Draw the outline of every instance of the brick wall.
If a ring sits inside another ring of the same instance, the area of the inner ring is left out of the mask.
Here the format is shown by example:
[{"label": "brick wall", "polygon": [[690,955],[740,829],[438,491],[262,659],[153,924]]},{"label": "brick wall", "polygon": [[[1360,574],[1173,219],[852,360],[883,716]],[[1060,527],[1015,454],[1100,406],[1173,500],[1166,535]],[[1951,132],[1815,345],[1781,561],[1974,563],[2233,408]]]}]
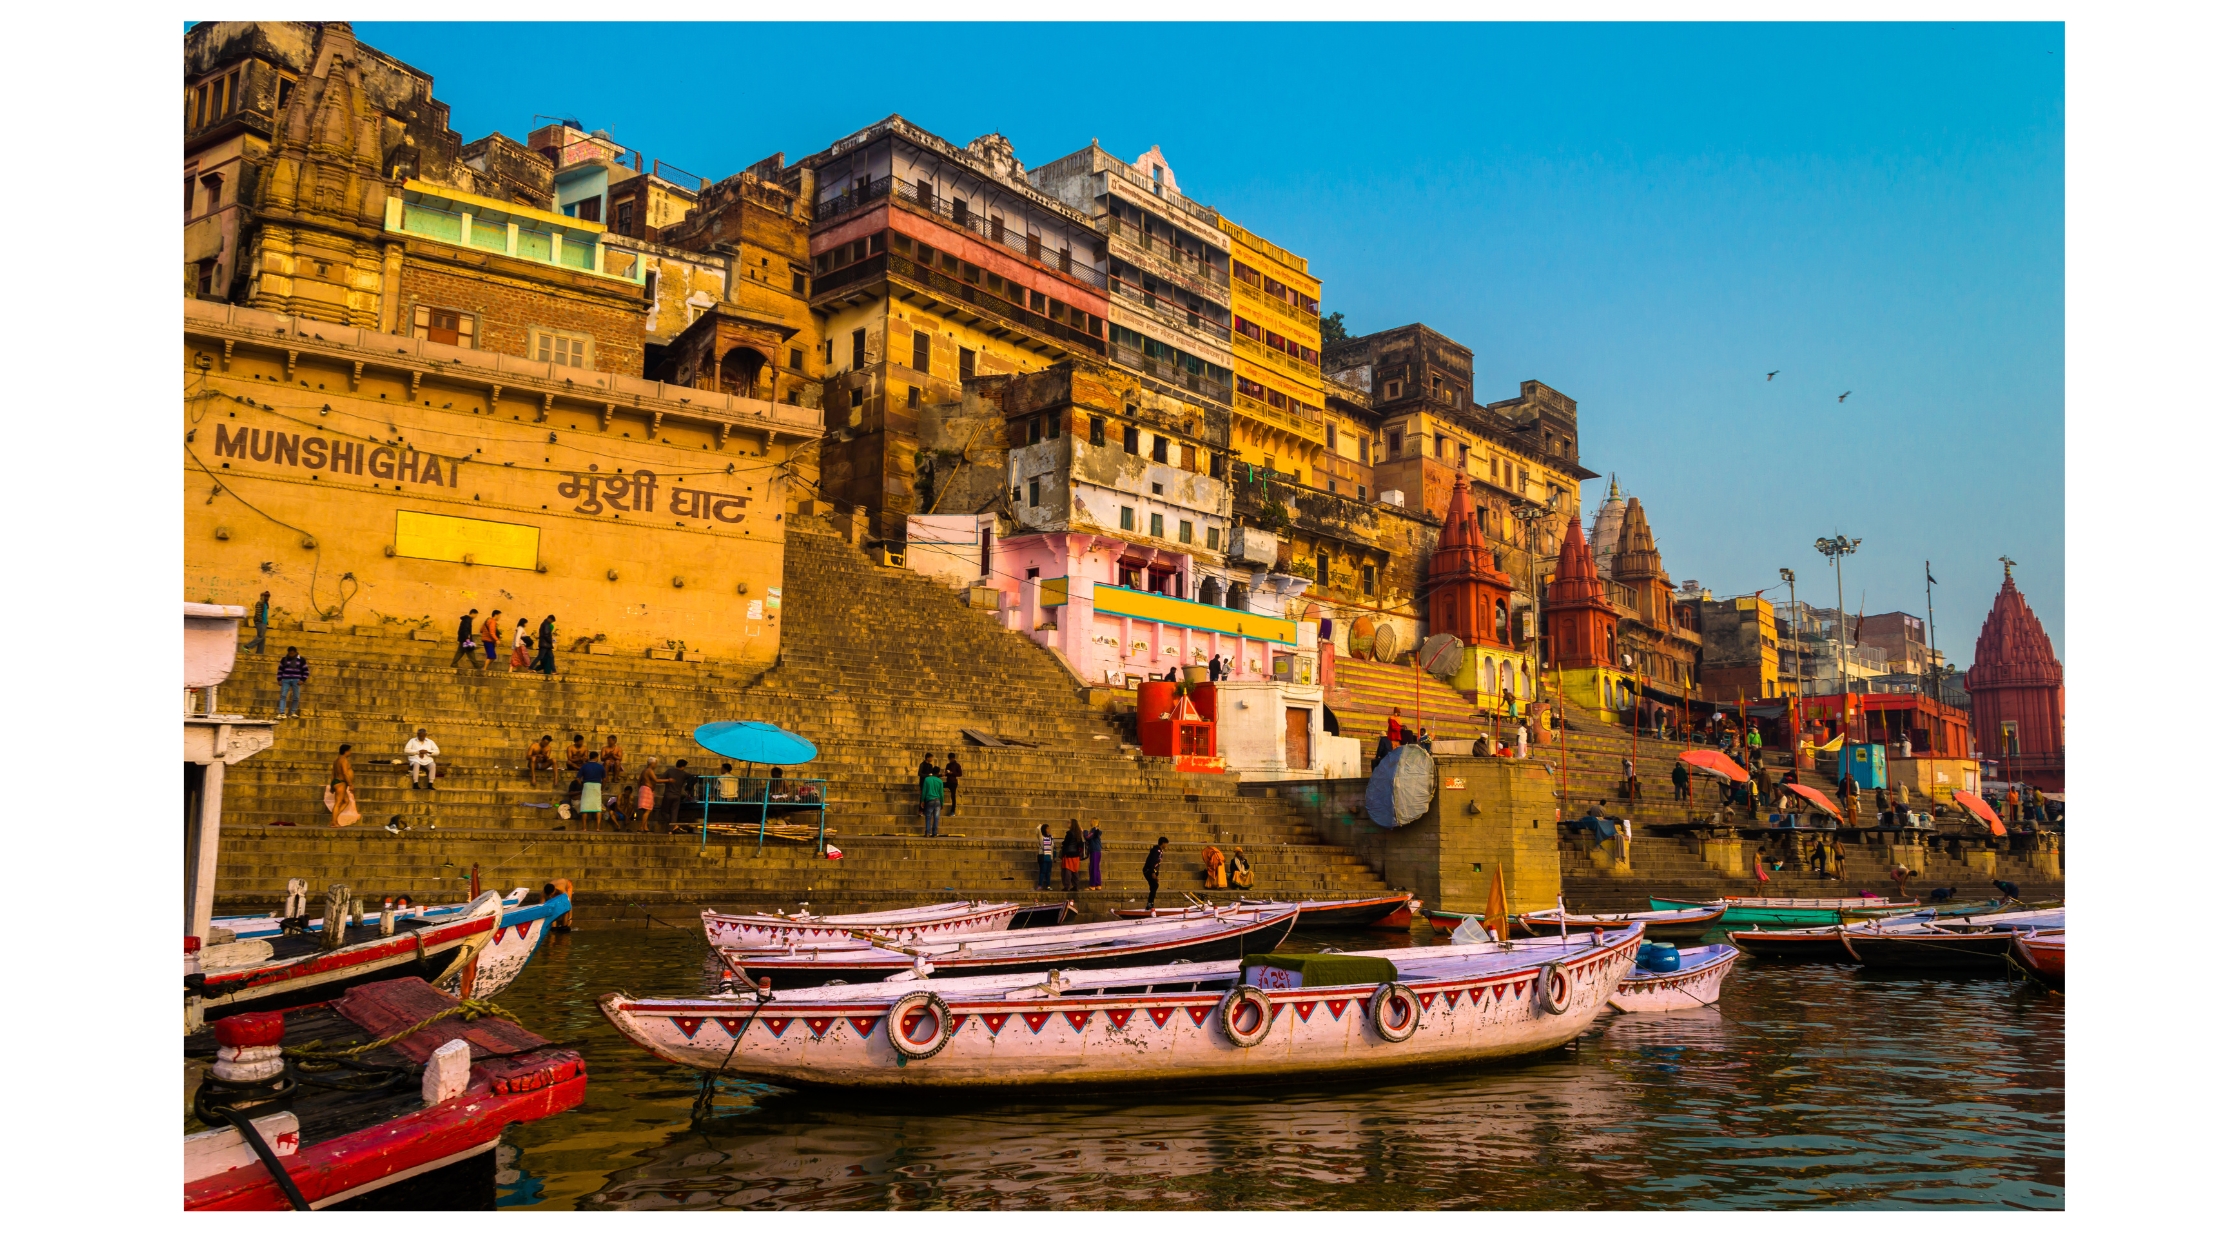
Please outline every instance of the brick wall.
[{"label": "brick wall", "polygon": [[405,259],[400,276],[400,307],[394,332],[411,335],[414,307],[423,305],[460,311],[476,317],[475,347],[491,351],[533,357],[528,332],[534,326],[590,336],[598,369],[635,377],[643,375],[645,302],[631,285],[601,285],[600,289],[560,285],[500,271],[477,258],[473,268],[416,252]]}]

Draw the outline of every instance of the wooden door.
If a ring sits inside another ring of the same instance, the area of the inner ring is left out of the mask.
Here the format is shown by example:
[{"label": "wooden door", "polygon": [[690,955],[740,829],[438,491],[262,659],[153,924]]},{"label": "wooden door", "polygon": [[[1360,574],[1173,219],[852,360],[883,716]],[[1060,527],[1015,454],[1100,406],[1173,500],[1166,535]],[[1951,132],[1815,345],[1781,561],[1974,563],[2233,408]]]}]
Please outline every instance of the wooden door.
[{"label": "wooden door", "polygon": [[1285,755],[1287,768],[1311,769],[1311,710],[1298,708],[1286,708]]}]

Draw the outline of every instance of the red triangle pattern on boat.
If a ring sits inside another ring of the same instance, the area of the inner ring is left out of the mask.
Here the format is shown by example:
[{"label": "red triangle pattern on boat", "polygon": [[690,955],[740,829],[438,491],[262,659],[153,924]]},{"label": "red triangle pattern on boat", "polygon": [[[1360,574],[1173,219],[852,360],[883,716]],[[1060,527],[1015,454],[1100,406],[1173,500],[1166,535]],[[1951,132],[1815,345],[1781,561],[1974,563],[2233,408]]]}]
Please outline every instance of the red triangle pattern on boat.
[{"label": "red triangle pattern on boat", "polygon": [[717,1017],[716,1021],[725,1033],[729,1034],[736,1038],[742,1029],[749,1021],[748,1017]]},{"label": "red triangle pattern on boat", "polygon": [[782,1018],[764,1018],[762,1021],[774,1037],[782,1038],[786,1030],[794,1020],[790,1017]]},{"label": "red triangle pattern on boat", "polygon": [[527,921],[516,926],[517,938],[525,940],[528,938],[533,925]]},{"label": "red triangle pattern on boat", "polygon": [[689,1040],[694,1036],[705,1021],[705,1017],[683,1017],[671,1016],[671,1023]]},{"label": "red triangle pattern on boat", "polygon": [[1134,1008],[1126,1008],[1122,1009],[1107,1009],[1105,1013],[1112,1026],[1116,1030],[1124,1029],[1135,1012]]},{"label": "red triangle pattern on boat", "polygon": [[1175,1008],[1171,1007],[1152,1007],[1145,1010],[1156,1028],[1162,1029],[1172,1014]]},{"label": "red triangle pattern on boat", "polygon": [[1083,1030],[1093,1013],[1089,1011],[1068,1011],[1063,1013],[1068,1023],[1078,1032]]},{"label": "red triangle pattern on boat", "polygon": [[1484,985],[1468,989],[1468,996],[1473,1006],[1479,1005],[1486,991]]},{"label": "red triangle pattern on boat", "polygon": [[803,1021],[810,1029],[813,1037],[820,1040],[835,1020],[831,1017],[804,1017]]},{"label": "red triangle pattern on boat", "polygon": [[984,1013],[979,1016],[992,1035],[1000,1033],[1001,1029],[1010,1018],[1010,1014],[988,1014]]},{"label": "red triangle pattern on boat", "polygon": [[1037,1035],[1051,1016],[1051,1012],[1044,1011],[1022,1012],[1020,1017],[1029,1026],[1032,1033]]},{"label": "red triangle pattern on boat", "polygon": [[1350,1005],[1350,999],[1330,1000],[1325,1003],[1335,1021],[1343,1022],[1346,1007]]},{"label": "red triangle pattern on boat", "polygon": [[958,1031],[969,1016],[965,1014],[958,1014],[952,1013],[950,1020],[950,1027],[949,1031],[952,1036]]},{"label": "red triangle pattern on boat", "polygon": [[1205,1005],[1203,1006],[1190,1006],[1184,1008],[1190,1016],[1194,1025],[1202,1027],[1208,1015],[1215,1009],[1215,1005]]},{"label": "red triangle pattern on boat", "polygon": [[850,1016],[848,1021],[862,1037],[868,1039],[872,1030],[877,1024],[880,1016]]},{"label": "red triangle pattern on boat", "polygon": [[1445,999],[1447,1007],[1451,1010],[1457,1005],[1460,997],[1459,991],[1449,990],[1443,995]]}]

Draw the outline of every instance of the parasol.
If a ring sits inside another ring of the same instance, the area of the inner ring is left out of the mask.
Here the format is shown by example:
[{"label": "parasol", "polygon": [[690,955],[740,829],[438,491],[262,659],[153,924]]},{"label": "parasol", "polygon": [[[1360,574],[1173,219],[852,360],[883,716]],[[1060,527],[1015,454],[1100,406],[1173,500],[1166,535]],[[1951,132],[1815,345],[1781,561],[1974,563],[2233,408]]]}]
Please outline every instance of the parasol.
[{"label": "parasol", "polygon": [[1698,749],[1680,753],[1678,760],[1691,766],[1733,781],[1739,782],[1748,778],[1748,774],[1737,764],[1722,753],[1712,749]]},{"label": "parasol", "polygon": [[1979,819],[1987,824],[1994,836],[2003,836],[2007,834],[2004,824],[1997,814],[1976,794],[1963,790],[1954,790],[1953,799],[1960,804]]},{"label": "parasol", "polygon": [[696,743],[709,751],[732,760],[749,764],[794,765],[815,759],[818,750],[812,743],[773,724],[749,721],[725,721],[700,725],[693,733]]}]

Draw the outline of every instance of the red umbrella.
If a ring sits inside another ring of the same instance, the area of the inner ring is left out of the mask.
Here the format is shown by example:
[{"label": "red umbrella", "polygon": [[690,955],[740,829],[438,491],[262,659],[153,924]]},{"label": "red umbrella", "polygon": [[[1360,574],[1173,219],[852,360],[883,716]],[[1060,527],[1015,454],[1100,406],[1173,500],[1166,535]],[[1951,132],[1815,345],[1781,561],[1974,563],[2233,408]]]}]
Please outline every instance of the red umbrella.
[{"label": "red umbrella", "polygon": [[1813,803],[1821,809],[1840,820],[1844,817],[1843,812],[1826,796],[1817,789],[1801,783],[1787,783],[1780,785],[1781,789],[1796,794]]},{"label": "red umbrella", "polygon": [[1955,790],[1953,796],[1956,801],[1989,826],[1994,836],[2005,836],[2007,833],[2002,821],[1994,810],[1978,796],[1965,790]]},{"label": "red umbrella", "polygon": [[1721,752],[1709,749],[1699,749],[1682,753],[1677,760],[1702,770],[1738,782],[1748,779],[1747,772]]}]

